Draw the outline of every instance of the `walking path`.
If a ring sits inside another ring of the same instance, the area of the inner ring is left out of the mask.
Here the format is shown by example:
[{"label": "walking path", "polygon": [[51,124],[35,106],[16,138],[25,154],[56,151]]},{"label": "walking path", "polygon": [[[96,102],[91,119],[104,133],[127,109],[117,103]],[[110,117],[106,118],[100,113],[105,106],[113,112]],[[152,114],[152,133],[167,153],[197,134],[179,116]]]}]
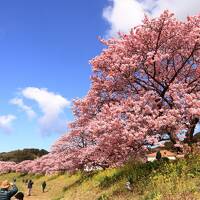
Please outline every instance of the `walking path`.
[{"label": "walking path", "polygon": [[[25,194],[24,200],[50,200],[49,197],[49,196],[48,192],[43,193],[39,192],[37,195],[36,192],[33,192],[32,196],[28,196]],[[15,198],[12,198],[12,200],[15,200]]]},{"label": "walking path", "polygon": [[[23,191],[24,195],[25,195],[24,200],[51,200],[50,194],[48,190],[47,191],[43,193],[40,188],[39,186],[35,187],[37,186],[33,187],[32,194],[33,195],[29,196],[27,194],[27,189],[25,186],[22,191]],[[14,196],[12,199],[13,200],[15,200]]]}]

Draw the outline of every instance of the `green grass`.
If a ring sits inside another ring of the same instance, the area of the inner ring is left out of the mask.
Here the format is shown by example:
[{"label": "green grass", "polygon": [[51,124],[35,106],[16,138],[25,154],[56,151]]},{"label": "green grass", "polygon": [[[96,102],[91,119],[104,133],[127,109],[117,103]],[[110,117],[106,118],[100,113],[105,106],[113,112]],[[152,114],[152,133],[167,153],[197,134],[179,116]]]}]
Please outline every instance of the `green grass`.
[{"label": "green grass", "polygon": [[[22,180],[31,178],[34,182],[33,193],[33,197],[27,198],[24,199],[43,200],[99,200],[174,200],[189,200],[200,199],[200,156],[190,156],[186,159],[171,162],[167,161],[156,161],[152,163],[144,163],[146,164],[131,162],[127,163],[124,167],[113,169],[109,169],[97,172],[88,173],[78,172],[75,174],[59,174],[50,176],[46,176],[26,174],[9,173],[9,174],[0,175],[0,181],[6,179],[12,181],[13,177],[17,177],[17,185],[19,186],[20,190],[26,192],[26,187]],[[43,193],[41,191],[41,184],[44,179],[47,183],[47,192]],[[127,181],[132,182],[132,191],[128,191],[124,186]]]}]

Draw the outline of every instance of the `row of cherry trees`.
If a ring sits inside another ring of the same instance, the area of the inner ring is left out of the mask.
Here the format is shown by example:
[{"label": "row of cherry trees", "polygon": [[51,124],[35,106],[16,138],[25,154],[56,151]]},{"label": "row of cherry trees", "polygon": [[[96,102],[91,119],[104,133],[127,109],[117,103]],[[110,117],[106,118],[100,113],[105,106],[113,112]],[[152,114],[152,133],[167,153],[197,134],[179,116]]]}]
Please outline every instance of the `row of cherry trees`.
[{"label": "row of cherry trees", "polygon": [[[131,30],[129,34],[120,34],[118,38],[112,38],[108,40],[101,40],[106,47],[100,55],[91,60],[92,69],[91,88],[88,93],[83,99],[79,99],[74,102],[73,110],[75,119],[70,125],[70,132],[63,136],[53,145],[51,153],[40,158],[34,161],[25,161],[14,166],[16,171],[39,172],[51,172],[65,170],[74,170],[86,167],[105,167],[121,165],[130,158],[138,158],[143,156],[149,144],[154,145],[163,133],[168,133],[173,144],[178,147],[182,147],[193,142],[194,129],[199,121],[200,111],[200,15],[189,17],[185,22],[179,21],[170,12],[166,11],[158,18],[151,19],[145,17],[142,25],[136,27]],[[183,142],[177,135],[184,130],[186,133]]]}]

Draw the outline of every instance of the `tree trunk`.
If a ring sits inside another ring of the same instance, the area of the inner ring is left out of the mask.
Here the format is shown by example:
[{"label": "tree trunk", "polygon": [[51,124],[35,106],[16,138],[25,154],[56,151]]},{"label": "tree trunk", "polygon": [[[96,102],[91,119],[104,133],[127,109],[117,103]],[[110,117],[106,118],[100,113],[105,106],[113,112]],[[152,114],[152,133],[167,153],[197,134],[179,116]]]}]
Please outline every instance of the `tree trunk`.
[{"label": "tree trunk", "polygon": [[193,141],[194,131],[196,126],[199,121],[199,119],[197,118],[193,118],[190,122],[190,124],[187,132],[186,135],[184,142],[187,143],[192,143]]},{"label": "tree trunk", "polygon": [[173,149],[177,151],[175,152],[182,152],[182,149],[179,147],[175,147],[176,142],[177,144],[178,139],[176,135],[177,134],[175,134],[171,132],[167,133],[169,134],[170,140],[173,144]]},{"label": "tree trunk", "polygon": [[176,135],[171,132],[167,133],[169,134],[170,140],[174,145],[175,143],[176,145],[177,141]]}]

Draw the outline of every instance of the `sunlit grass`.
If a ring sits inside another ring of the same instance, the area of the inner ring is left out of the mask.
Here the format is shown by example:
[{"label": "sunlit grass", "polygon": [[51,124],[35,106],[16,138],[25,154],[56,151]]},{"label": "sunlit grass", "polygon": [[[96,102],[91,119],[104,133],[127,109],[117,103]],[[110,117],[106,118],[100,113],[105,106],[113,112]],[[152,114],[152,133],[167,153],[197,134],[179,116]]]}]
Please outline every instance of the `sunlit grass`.
[{"label": "sunlit grass", "polygon": [[[20,190],[26,193],[26,184],[21,180],[32,179],[34,183],[33,190],[33,196],[24,198],[31,200],[99,200],[165,200],[188,199],[186,200],[200,199],[200,160],[198,156],[194,158],[190,158],[186,160],[182,160],[173,162],[167,162],[167,161],[144,164],[131,162],[122,168],[114,169],[110,169],[89,173],[78,172],[74,174],[58,174],[49,176],[35,175],[25,175],[16,173],[12,173],[0,175],[0,181],[7,179],[11,182],[15,176],[17,180],[17,184]],[[127,180],[133,180],[133,187],[132,191],[128,191],[125,187]],[[44,179],[47,183],[47,192],[42,193],[41,188],[41,184]]]}]

